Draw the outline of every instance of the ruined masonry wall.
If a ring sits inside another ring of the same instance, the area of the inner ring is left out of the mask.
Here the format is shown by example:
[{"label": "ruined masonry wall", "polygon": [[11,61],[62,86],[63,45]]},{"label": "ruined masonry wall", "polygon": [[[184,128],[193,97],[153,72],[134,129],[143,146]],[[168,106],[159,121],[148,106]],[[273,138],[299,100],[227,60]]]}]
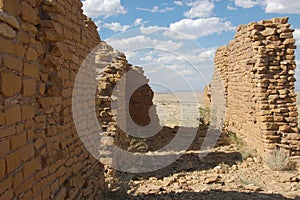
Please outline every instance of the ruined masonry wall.
[{"label": "ruined masonry wall", "polygon": [[96,26],[82,14],[82,3],[78,0],[0,0],[0,127],[0,199],[100,199],[104,186],[103,166],[86,151],[77,134],[72,117],[71,105],[72,101],[72,89],[76,74],[82,61],[86,56],[100,41]]},{"label": "ruined masonry wall", "polygon": [[[216,53],[215,60],[215,73],[220,73],[220,78],[211,83],[223,81],[226,103],[225,110],[226,114],[225,121],[225,129],[229,132],[233,132],[246,140],[250,147],[257,149],[260,153],[280,147],[289,150],[293,156],[300,156],[300,135],[298,131],[295,85],[295,80],[294,76],[296,66],[294,53],[295,45],[295,41],[293,38],[293,31],[288,23],[288,18],[275,18],[270,20],[265,20],[255,23],[251,23],[247,25],[239,26],[234,39],[227,46],[219,48]],[[218,91],[211,89],[210,93],[213,98],[219,95],[212,95]],[[218,99],[212,99],[217,103]]]}]

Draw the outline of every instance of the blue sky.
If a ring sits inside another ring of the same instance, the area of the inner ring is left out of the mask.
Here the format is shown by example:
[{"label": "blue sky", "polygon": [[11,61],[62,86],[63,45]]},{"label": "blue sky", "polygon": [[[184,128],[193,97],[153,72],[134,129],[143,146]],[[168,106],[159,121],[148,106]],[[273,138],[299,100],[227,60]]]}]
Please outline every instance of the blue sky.
[{"label": "blue sky", "polygon": [[[102,40],[105,40],[116,49],[125,53],[130,63],[143,67],[147,76],[149,77],[152,88],[156,91],[193,90],[202,90],[205,85],[210,82],[213,71],[213,59],[215,51],[218,47],[225,45],[234,38],[236,27],[241,24],[247,24],[254,21],[276,17],[288,16],[293,29],[295,29],[294,36],[297,41],[297,45],[300,46],[300,1],[296,0],[180,0],[106,0],[84,0],[83,5],[84,13],[93,19],[97,24]],[[296,87],[300,89],[300,71],[298,67],[295,78],[299,79]],[[299,48],[296,52],[297,63],[300,63],[300,51]]]}]

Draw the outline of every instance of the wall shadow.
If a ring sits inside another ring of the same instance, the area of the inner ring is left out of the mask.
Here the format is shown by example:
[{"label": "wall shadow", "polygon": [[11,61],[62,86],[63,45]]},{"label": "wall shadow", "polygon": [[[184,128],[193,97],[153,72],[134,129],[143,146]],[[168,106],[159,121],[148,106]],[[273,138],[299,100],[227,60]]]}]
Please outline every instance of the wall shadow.
[{"label": "wall shadow", "polygon": [[258,192],[245,192],[231,191],[213,190],[208,191],[200,192],[180,192],[176,193],[174,192],[159,194],[144,194],[133,196],[135,195],[125,194],[120,195],[117,191],[110,193],[110,196],[106,196],[106,199],[111,200],[127,199],[128,200],[239,200],[243,199],[248,200],[300,200],[300,195],[295,198],[288,198],[283,196],[279,194],[269,194]]}]

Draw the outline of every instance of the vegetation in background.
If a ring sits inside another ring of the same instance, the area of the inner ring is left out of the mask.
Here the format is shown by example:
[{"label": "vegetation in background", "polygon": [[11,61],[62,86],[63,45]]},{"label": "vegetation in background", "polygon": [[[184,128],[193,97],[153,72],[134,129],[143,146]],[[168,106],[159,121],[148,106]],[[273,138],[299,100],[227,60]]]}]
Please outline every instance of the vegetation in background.
[{"label": "vegetation in background", "polygon": [[199,119],[200,123],[205,125],[209,125],[210,117],[210,108],[206,107],[201,107],[203,106],[199,107]]}]

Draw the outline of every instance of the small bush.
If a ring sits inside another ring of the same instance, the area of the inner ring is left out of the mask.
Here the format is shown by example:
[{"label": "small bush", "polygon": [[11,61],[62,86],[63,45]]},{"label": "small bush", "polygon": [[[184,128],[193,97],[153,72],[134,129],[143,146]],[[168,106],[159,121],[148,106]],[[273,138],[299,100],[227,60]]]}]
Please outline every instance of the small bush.
[{"label": "small bush", "polygon": [[240,152],[243,159],[246,159],[250,157],[255,157],[256,155],[256,154],[255,150],[249,148],[243,140],[244,139],[239,138],[235,133],[231,132],[228,133],[229,139],[229,143],[234,144],[236,145]]},{"label": "small bush", "polygon": [[207,125],[209,125],[210,117],[210,108],[206,107],[200,107],[199,110],[199,120],[202,124]]},{"label": "small bush", "polygon": [[290,157],[288,150],[278,149],[266,153],[264,159],[265,164],[272,170],[277,171],[291,171],[296,169],[296,163],[291,160]]}]

